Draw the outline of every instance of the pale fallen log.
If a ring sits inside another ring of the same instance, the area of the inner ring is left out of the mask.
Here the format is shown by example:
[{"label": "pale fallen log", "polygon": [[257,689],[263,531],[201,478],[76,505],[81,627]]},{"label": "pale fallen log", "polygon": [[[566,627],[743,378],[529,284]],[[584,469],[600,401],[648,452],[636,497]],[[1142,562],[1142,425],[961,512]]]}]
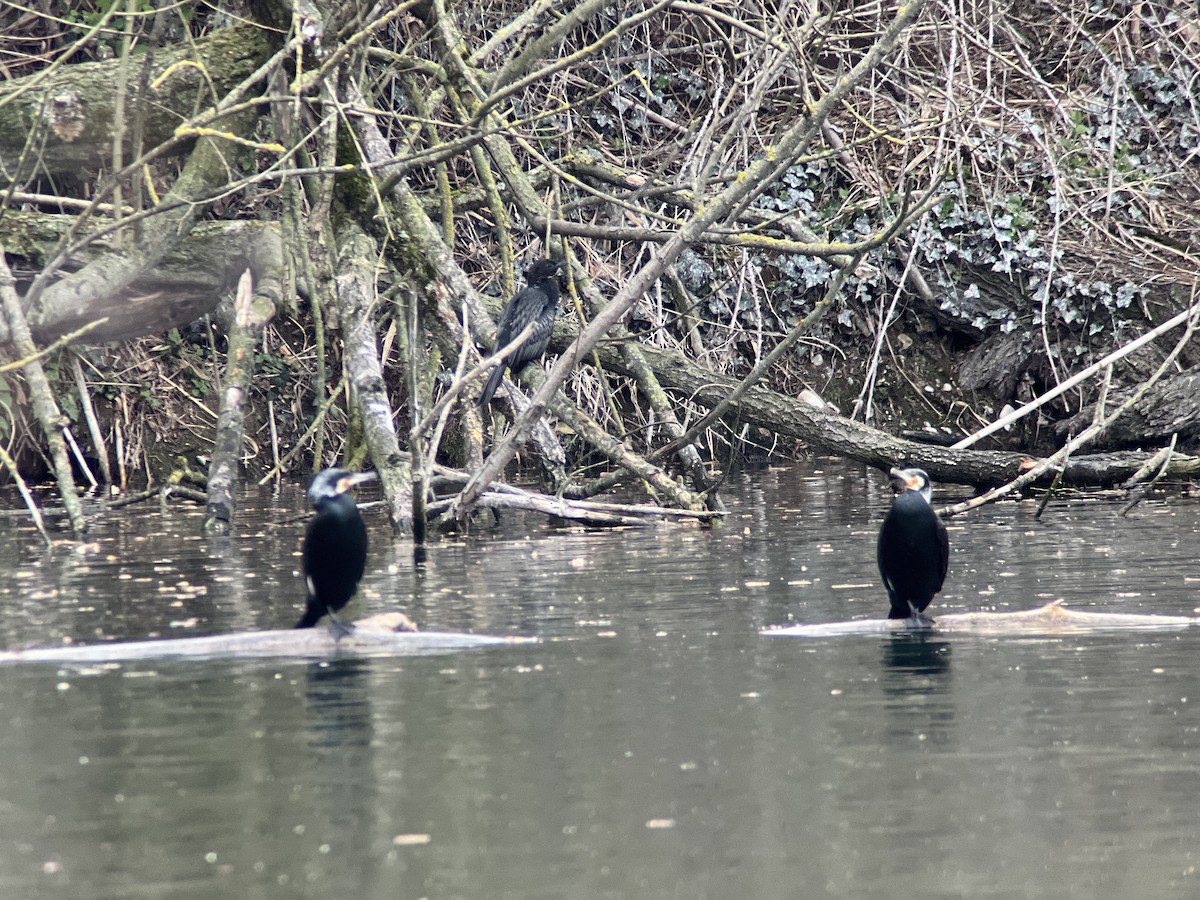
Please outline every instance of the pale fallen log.
[{"label": "pale fallen log", "polygon": [[[528,510],[549,516],[597,527],[644,526],[667,519],[680,520],[690,519],[709,523],[725,514],[720,511],[703,509],[697,510],[660,507],[643,504],[626,504],[566,499],[498,483],[477,498],[476,505],[483,508]],[[436,500],[428,504],[427,511],[431,518],[454,505],[455,497]]]},{"label": "pale fallen log", "polygon": [[98,644],[37,647],[0,651],[0,664],[35,662],[100,665],[162,659],[279,658],[319,660],[337,656],[410,656],[438,654],[479,648],[537,644],[537,638],[412,630],[411,620],[401,614],[387,613],[359,620],[353,633],[337,640],[328,628],[274,630],[188,638]]},{"label": "pale fallen log", "polygon": [[1010,635],[1018,636],[1091,632],[1109,630],[1140,630],[1185,627],[1200,624],[1200,617],[1078,611],[1065,608],[1059,599],[1034,610],[1014,612],[976,612],[939,615],[930,626],[918,626],[909,619],[865,619],[842,622],[769,627],[760,630],[760,635],[816,637],[892,633],[902,633],[937,635],[949,634]]}]

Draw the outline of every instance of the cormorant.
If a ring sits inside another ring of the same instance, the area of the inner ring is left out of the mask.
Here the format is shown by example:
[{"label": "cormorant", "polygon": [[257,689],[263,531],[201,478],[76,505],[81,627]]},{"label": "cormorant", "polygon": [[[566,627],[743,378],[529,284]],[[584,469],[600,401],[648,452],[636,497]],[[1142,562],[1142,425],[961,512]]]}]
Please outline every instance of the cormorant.
[{"label": "cormorant", "polygon": [[888,473],[898,493],[880,528],[877,546],[877,560],[880,573],[890,601],[889,619],[912,619],[922,624],[929,624],[933,621],[922,614],[933,598],[942,589],[948,566],[949,551],[947,530],[931,505],[931,488],[928,474],[919,468],[893,469]]},{"label": "cormorant", "polygon": [[302,559],[307,589],[306,611],[295,627],[306,628],[314,626],[322,616],[328,614],[334,634],[339,637],[353,631],[353,626],[340,620],[336,615],[352,598],[364,573],[368,543],[366,530],[354,498],[346,492],[353,486],[377,478],[375,472],[353,473],[343,469],[331,468],[319,472],[313,479],[308,491],[309,499],[317,513],[310,524],[303,543]]},{"label": "cormorant", "polygon": [[514,295],[504,308],[498,322],[495,349],[498,350],[513,341],[531,321],[535,323],[532,331],[526,338],[506,359],[497,365],[486,382],[479,399],[479,406],[486,407],[502,380],[506,367],[515,377],[531,362],[543,355],[549,342],[559,309],[559,284],[557,276],[561,269],[561,262],[549,259],[539,259],[526,270],[527,285]]}]

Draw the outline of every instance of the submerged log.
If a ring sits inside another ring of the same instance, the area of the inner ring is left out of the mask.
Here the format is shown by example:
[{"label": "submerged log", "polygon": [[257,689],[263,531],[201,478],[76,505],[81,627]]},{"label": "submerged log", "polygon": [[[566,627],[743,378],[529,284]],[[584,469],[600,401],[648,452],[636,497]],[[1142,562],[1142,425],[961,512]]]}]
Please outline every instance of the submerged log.
[{"label": "submerged log", "polygon": [[325,659],[334,656],[408,656],[438,654],[477,648],[536,643],[537,638],[482,635],[453,632],[419,632],[405,614],[385,613],[360,620],[350,635],[337,640],[328,628],[274,630],[176,639],[28,648],[0,651],[0,664],[35,662],[100,665],[174,658],[285,658],[301,660]]},{"label": "submerged log", "polygon": [[1128,630],[1174,628],[1200,624],[1199,617],[1081,611],[1066,609],[1060,599],[1033,610],[1013,612],[976,612],[939,615],[930,626],[918,626],[909,619],[866,619],[843,622],[770,627],[760,630],[760,634],[770,636],[824,637],[850,635],[899,633],[939,635],[953,633],[992,635],[1020,635],[1082,633],[1107,630]]}]

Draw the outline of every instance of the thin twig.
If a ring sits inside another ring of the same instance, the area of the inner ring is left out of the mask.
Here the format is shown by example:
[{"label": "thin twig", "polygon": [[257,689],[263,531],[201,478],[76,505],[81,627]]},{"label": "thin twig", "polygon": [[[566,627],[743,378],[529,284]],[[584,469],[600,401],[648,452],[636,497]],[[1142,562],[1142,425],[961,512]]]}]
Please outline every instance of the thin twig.
[{"label": "thin twig", "polygon": [[43,517],[15,462],[6,450],[0,444],[0,462],[8,470],[20,492],[32,519],[37,529],[47,544],[51,544],[51,539],[45,527]]},{"label": "thin twig", "polygon": [[86,381],[78,353],[72,352],[70,356],[71,366],[81,406],[93,445],[99,461],[101,472],[106,484],[112,484],[112,477],[107,448]]},{"label": "thin twig", "polygon": [[24,368],[29,365],[72,343],[79,338],[108,321],[108,317],[102,317],[60,337],[50,344],[34,353],[15,361],[0,366],[0,374]]},{"label": "thin twig", "polygon": [[[1122,506],[1119,511],[1120,516],[1125,517],[1155,486],[1168,470],[1177,442],[1178,434],[1174,433],[1167,447],[1163,448],[1154,456],[1131,478],[1122,487],[1132,490],[1130,497]],[[1136,483],[1152,471],[1155,473],[1148,483],[1142,485]]]}]

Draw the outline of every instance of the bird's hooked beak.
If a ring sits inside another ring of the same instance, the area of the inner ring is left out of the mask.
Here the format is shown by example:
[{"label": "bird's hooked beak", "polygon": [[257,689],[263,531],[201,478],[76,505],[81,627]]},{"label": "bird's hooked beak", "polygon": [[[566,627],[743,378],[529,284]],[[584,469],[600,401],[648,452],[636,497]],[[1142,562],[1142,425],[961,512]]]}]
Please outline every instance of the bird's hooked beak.
[{"label": "bird's hooked beak", "polygon": [[348,473],[338,479],[337,488],[338,493],[344,493],[348,491],[356,485],[375,480],[379,477],[375,471],[366,471],[368,472]]}]

